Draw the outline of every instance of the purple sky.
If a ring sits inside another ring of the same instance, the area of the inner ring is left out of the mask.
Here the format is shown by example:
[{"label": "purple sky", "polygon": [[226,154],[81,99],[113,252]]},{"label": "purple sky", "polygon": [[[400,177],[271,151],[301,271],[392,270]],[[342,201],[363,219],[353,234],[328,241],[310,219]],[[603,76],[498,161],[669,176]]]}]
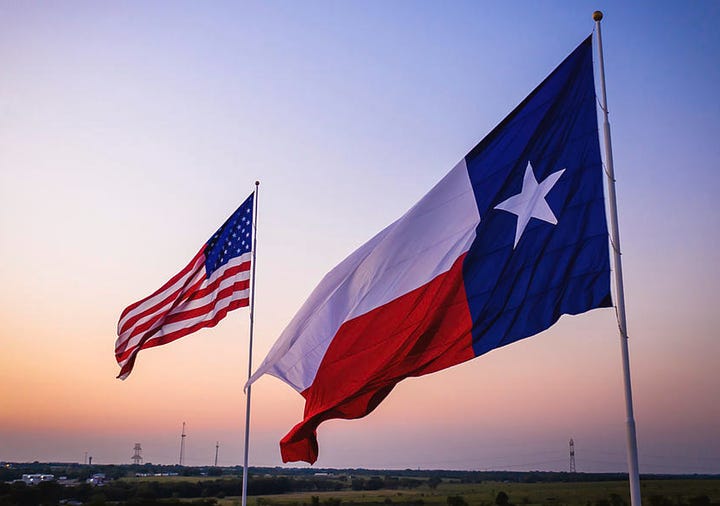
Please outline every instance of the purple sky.
[{"label": "purple sky", "polygon": [[[248,313],[238,309],[219,325],[161,348],[142,352],[131,378],[120,383],[112,351],[119,311],[161,285],[179,270],[261,179],[255,360],[257,364],[324,273],[411,206],[538,84],[593,28],[591,2],[309,2],[71,2],[21,3],[0,1],[0,312],[0,461],[80,461],[87,451],[99,463],[129,463],[135,441],[142,444],[147,462],[177,463],[182,422],[188,422],[186,464],[209,465],[220,440],[220,465],[241,463],[247,359]],[[720,3],[710,2],[606,2],[603,30],[618,195],[641,472],[720,472],[720,347],[718,302],[720,234],[720,125],[720,32]],[[403,382],[373,414],[363,420],[326,422],[320,429],[320,467],[507,469],[567,470],[569,438],[574,438],[579,471],[625,471],[624,410],[618,333],[612,309],[560,320],[551,330],[441,373]],[[278,441],[302,417],[302,397],[269,376],[253,387],[252,465],[280,465]]]}]

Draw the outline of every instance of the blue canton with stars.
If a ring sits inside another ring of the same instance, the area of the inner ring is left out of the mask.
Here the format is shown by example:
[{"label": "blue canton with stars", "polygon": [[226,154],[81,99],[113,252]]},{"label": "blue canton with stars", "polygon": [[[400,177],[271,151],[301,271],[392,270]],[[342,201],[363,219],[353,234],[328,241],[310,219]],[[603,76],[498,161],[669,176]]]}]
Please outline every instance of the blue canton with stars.
[{"label": "blue canton with stars", "polygon": [[243,254],[251,251],[252,245],[253,203],[255,195],[251,194],[217,231],[208,241],[204,250],[205,256],[206,275],[209,279],[213,272],[227,263],[232,259]]}]

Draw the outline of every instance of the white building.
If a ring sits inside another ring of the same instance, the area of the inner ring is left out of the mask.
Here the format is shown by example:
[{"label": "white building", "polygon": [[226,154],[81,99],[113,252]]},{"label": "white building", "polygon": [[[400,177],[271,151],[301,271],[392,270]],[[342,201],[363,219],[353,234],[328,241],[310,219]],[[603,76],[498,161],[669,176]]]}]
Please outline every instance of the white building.
[{"label": "white building", "polygon": [[22,481],[29,485],[35,485],[41,482],[48,481],[54,481],[54,475],[50,474],[22,474]]}]

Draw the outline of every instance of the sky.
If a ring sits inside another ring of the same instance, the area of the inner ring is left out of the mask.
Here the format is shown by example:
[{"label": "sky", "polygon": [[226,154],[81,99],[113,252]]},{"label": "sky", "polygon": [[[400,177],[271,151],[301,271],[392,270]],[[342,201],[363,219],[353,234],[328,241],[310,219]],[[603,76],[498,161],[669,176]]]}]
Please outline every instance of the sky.
[{"label": "sky", "polygon": [[[606,13],[602,26],[615,171],[641,473],[720,473],[720,315],[716,294],[720,281],[720,142],[720,101],[720,2],[681,2],[319,1],[165,2],[0,2],[0,461],[41,461],[129,463],[135,442],[141,442],[146,463],[177,464],[182,423],[187,422],[185,464],[211,465],[219,443],[218,465],[242,464],[249,325],[247,309],[234,310],[218,326],[141,353],[131,377],[120,382],[113,352],[121,309],[154,291],[181,268],[260,181],[253,364],[257,365],[325,272],[412,206],[593,30],[592,12],[600,7]],[[401,382],[380,407],[363,420],[326,422],[320,427],[318,467],[568,470],[568,439],[574,438],[577,471],[625,471],[625,419],[619,339],[614,309],[601,309],[562,320],[545,332],[441,372]],[[302,417],[303,398],[281,381],[266,375],[253,386],[250,465],[281,466],[278,442]]]}]

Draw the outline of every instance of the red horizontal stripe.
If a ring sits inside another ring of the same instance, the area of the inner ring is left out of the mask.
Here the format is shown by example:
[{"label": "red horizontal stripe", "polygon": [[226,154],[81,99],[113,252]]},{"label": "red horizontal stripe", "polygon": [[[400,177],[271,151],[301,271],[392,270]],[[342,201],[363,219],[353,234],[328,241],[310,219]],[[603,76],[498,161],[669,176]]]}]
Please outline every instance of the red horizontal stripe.
[{"label": "red horizontal stripe", "polygon": [[201,256],[204,256],[204,251],[205,245],[200,250],[186,266],[161,287],[150,295],[130,305],[121,313],[120,320],[121,320],[130,312],[148,300],[168,289],[170,287],[180,279],[188,274]]},{"label": "red horizontal stripe", "polygon": [[[249,271],[250,267],[250,262],[245,262],[239,265],[227,268],[218,278],[209,283],[204,287],[191,293],[187,298],[188,301],[199,299],[204,297],[216,290],[222,281],[235,276],[242,272]],[[249,283],[248,279],[243,281]]]},{"label": "red horizontal stripe", "polygon": [[[136,314],[128,313],[131,317],[126,320],[119,329],[118,334],[119,338],[116,344],[116,351],[125,349],[129,340],[134,336],[143,331],[147,330],[148,326],[158,321],[157,316],[138,324],[143,319],[156,313],[161,316],[167,314],[172,308],[178,304],[184,293],[191,292],[201,285],[204,280],[204,266],[203,262],[198,262],[195,269],[185,274],[185,279],[177,280],[176,284],[183,283],[170,293],[155,304],[142,310],[136,308],[139,312]],[[155,293],[159,298],[163,293]],[[137,327],[141,327],[139,331]]]},{"label": "red horizontal stripe", "polygon": [[203,328],[212,327],[225,317],[229,311],[241,307],[245,307],[249,305],[249,298],[244,298],[233,301],[226,307],[217,312],[211,319],[202,321],[188,327],[183,328],[169,334],[165,334],[159,338],[151,340],[149,346],[142,347],[143,349],[169,343],[179,338],[194,332]]},{"label": "red horizontal stripe", "polygon": [[142,333],[150,331],[157,325],[157,331],[163,322],[164,318],[171,314],[173,310],[193,293],[196,292],[205,281],[205,279],[200,279],[182,293],[176,295],[176,300],[169,306],[167,308],[143,323],[137,325],[132,330],[123,343],[116,349],[120,350],[130,340],[134,337]]},{"label": "red horizontal stripe", "polygon": [[141,349],[146,349],[161,345],[166,344],[203,328],[216,326],[215,325],[226,316],[229,311],[241,307],[245,307],[249,305],[249,297],[233,301],[226,307],[221,310],[212,318],[178,330],[174,332],[164,335],[160,338],[156,339],[146,339],[141,346],[133,350],[131,358],[126,365],[122,367],[118,377],[121,378],[126,376],[131,372],[138,353]]},{"label": "red horizontal stripe", "polygon": [[[149,320],[137,326],[128,337],[128,340],[141,333],[146,332],[159,322],[163,325],[167,323],[172,323],[180,320],[198,316],[204,312],[201,308],[185,312],[179,314],[188,314],[188,316],[182,317],[176,317],[175,311],[178,307],[186,302],[199,299],[211,294],[217,289],[221,282],[236,275],[241,272],[249,270],[249,262],[226,269],[223,275],[201,289],[200,287],[206,280],[200,280],[178,297],[174,304],[161,313]],[[231,286],[218,291],[217,299],[225,298],[235,291],[244,290],[249,287],[249,280],[241,280]],[[238,269],[244,266],[248,267],[241,270]],[[119,347],[117,351],[122,351]]]},{"label": "red horizontal stripe", "polygon": [[243,280],[217,291],[217,295],[212,301],[205,305],[189,310],[176,312],[169,315],[165,320],[164,324],[168,324],[197,317],[209,312],[222,300],[230,296],[234,293],[240,291],[247,290],[249,286],[249,280]]},{"label": "red horizontal stripe", "polygon": [[334,418],[352,419],[364,416],[372,411],[390,392],[398,382],[407,377],[425,375],[474,358],[470,331],[472,323],[466,298],[462,273],[463,254],[447,272],[440,275],[427,284],[365,314],[342,324],[326,352],[311,386],[302,393],[306,400],[304,419],[280,442],[283,462],[303,460],[312,463],[317,459],[318,451],[316,429],[322,421]]},{"label": "red horizontal stripe", "polygon": [[[162,329],[165,325],[197,317],[212,311],[220,301],[239,291],[247,290],[249,286],[249,280],[245,279],[236,282],[229,286],[218,290],[210,303],[187,311],[182,310],[181,303],[194,299],[195,294],[202,292],[205,296],[213,292],[208,292],[207,288],[198,289],[204,280],[198,282],[185,294],[176,301],[171,307],[136,327],[122,344],[116,348],[116,361],[121,362],[137,349],[144,349],[144,343]],[[235,266],[225,270],[222,276],[215,280],[207,287],[213,287],[217,289],[221,282],[240,273]],[[145,332],[145,334],[136,345],[128,349],[127,344],[132,338]],[[248,261],[237,267],[249,265]]]},{"label": "red horizontal stripe", "polygon": [[[120,335],[125,332],[140,320],[160,310],[170,302],[178,298],[183,293],[193,290],[186,285],[182,285],[162,299],[157,303],[138,313],[127,320],[119,331]],[[192,271],[187,277],[186,283],[191,281],[194,278],[197,271]],[[203,279],[201,279],[198,282],[202,283]]]}]

